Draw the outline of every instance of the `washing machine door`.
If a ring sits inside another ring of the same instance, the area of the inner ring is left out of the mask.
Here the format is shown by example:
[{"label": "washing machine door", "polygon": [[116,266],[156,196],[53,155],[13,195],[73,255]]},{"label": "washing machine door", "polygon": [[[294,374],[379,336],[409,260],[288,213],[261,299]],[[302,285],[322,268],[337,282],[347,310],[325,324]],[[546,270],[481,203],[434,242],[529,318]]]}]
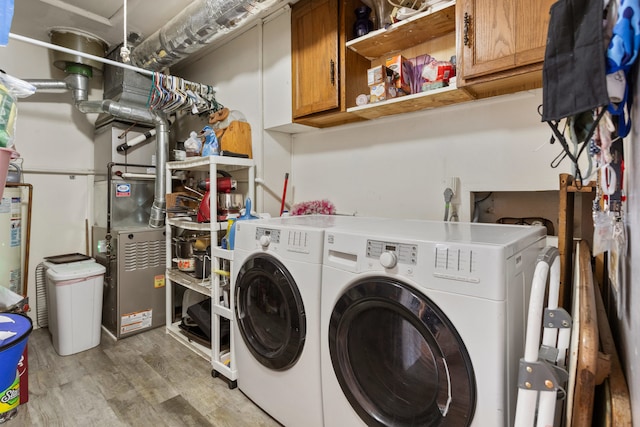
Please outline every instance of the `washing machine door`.
[{"label": "washing machine door", "polygon": [[338,300],[331,315],[328,338],[332,365],[342,390],[354,409],[367,424],[373,426],[469,426],[475,409],[476,387],[472,364],[464,344],[452,323],[431,300],[405,283],[381,277],[367,279],[354,283]]},{"label": "washing machine door", "polygon": [[254,357],[267,368],[275,370],[286,370],[295,364],[303,350],[306,334],[306,316],[301,296],[296,283],[286,267],[277,259],[267,254],[256,254],[247,259],[243,264],[237,276],[235,287],[235,305],[237,326],[246,345]]}]

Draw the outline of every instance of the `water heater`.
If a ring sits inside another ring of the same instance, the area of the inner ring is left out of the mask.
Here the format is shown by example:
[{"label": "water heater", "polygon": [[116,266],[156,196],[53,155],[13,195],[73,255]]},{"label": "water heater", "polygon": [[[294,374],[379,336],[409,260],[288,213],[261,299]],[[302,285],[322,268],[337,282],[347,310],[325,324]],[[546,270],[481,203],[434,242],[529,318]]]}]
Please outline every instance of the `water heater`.
[{"label": "water heater", "polygon": [[23,294],[22,283],[22,219],[21,188],[5,187],[4,192],[0,201],[0,286],[3,286],[18,294]]}]

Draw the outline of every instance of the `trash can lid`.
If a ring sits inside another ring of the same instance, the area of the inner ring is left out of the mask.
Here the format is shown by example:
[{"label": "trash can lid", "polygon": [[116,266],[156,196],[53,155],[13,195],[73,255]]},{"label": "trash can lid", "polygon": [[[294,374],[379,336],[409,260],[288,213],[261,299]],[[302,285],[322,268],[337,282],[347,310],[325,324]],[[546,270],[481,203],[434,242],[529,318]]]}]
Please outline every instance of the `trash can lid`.
[{"label": "trash can lid", "polygon": [[107,269],[102,265],[97,263],[94,259],[91,259],[86,261],[82,261],[64,264],[51,264],[44,262],[47,269],[46,273],[49,278],[55,281],[60,281],[69,280],[87,277],[105,273]]},{"label": "trash can lid", "polygon": [[17,313],[0,313],[0,351],[2,351],[10,346],[14,343],[23,339],[25,335],[31,334],[32,326],[32,321],[28,316]]},{"label": "trash can lid", "polygon": [[43,258],[48,262],[55,264],[62,264],[75,262],[82,261],[91,260],[92,258],[86,255],[78,253],[69,253],[71,254],[66,254],[54,256],[47,257]]}]

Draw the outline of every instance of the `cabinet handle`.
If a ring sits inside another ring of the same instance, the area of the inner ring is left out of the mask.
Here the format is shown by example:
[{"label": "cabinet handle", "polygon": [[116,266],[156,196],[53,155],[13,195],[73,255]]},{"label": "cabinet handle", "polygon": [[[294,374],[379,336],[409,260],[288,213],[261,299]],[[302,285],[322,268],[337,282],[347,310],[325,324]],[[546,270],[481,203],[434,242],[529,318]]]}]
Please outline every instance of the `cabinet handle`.
[{"label": "cabinet handle", "polygon": [[330,81],[332,86],[335,86],[335,62],[332,60],[330,60]]},{"label": "cabinet handle", "polygon": [[464,17],[464,35],[463,42],[464,46],[471,47],[469,36],[469,29],[471,22],[471,17],[468,12],[465,12]]}]

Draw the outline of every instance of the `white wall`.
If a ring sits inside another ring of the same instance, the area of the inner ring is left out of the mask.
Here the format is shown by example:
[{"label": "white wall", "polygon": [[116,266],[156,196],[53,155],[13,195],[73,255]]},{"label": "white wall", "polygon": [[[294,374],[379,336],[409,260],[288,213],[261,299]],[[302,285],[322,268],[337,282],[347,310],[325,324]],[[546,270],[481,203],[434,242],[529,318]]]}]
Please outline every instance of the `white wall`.
[{"label": "white wall", "polygon": [[541,122],[536,110],[541,101],[541,91],[531,91],[508,96],[371,121],[294,136],[292,178],[296,202],[326,198],[332,201],[339,212],[389,217],[433,219],[442,219],[444,215],[444,191],[454,177],[459,177],[459,216],[462,221],[470,219],[470,191],[524,191],[553,190],[558,188],[558,173],[570,170],[568,161],[558,169],[550,169],[549,164],[561,147],[549,144],[550,129]]},{"label": "white wall", "polygon": [[[68,92],[59,91],[55,93],[38,93],[18,101],[18,114],[16,134],[16,147],[22,158],[25,172],[23,181],[33,185],[32,223],[28,280],[31,306],[35,308],[35,267],[47,256],[77,252],[86,253],[85,220],[91,218],[93,175],[93,124],[95,116],[82,114],[73,107],[71,96]],[[13,76],[23,79],[63,79],[65,74],[52,66],[49,52],[45,49],[10,39],[9,46],[0,48],[0,67]],[[91,86],[90,99],[102,99],[101,78],[95,78]],[[31,315],[35,320],[35,311]]]}]

